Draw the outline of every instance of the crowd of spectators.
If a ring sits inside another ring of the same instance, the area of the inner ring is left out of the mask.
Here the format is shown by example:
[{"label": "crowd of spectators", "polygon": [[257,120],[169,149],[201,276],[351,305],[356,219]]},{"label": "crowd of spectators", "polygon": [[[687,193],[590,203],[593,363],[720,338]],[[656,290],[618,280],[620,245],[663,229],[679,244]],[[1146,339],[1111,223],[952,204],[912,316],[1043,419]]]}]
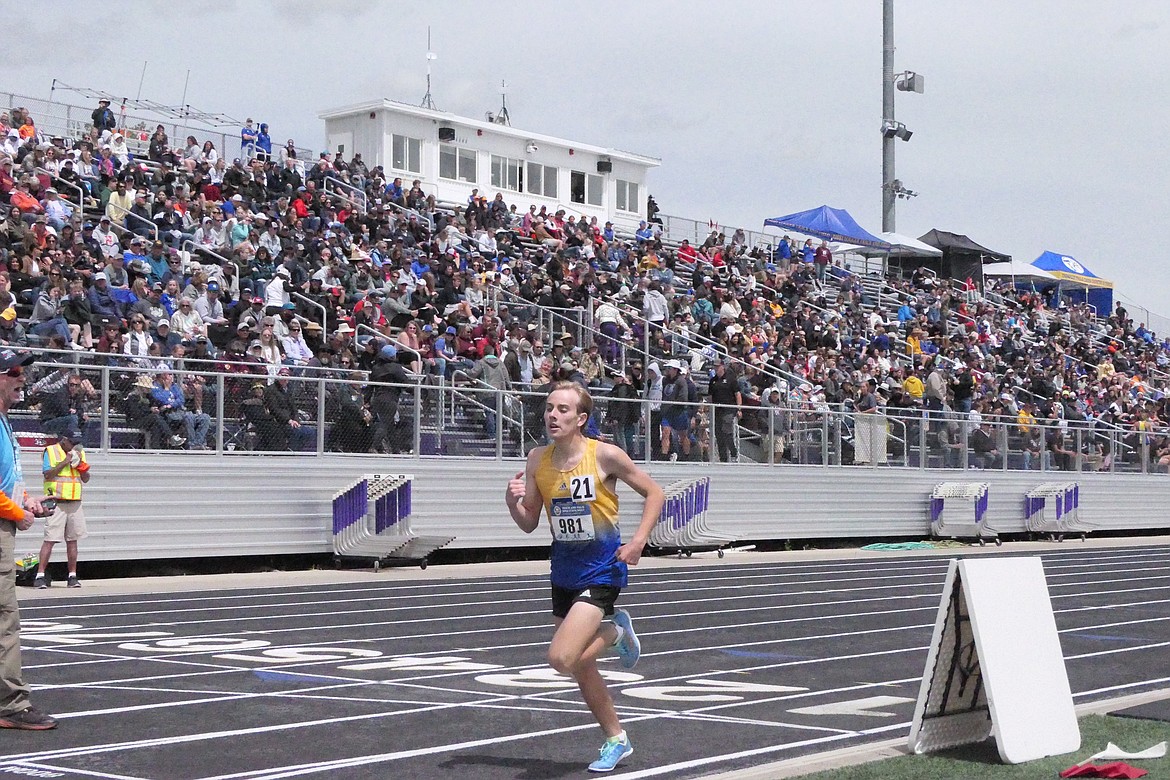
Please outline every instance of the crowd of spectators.
[{"label": "crowd of spectators", "polygon": [[[922,271],[889,280],[877,296],[823,242],[782,240],[775,247],[749,246],[743,231],[713,232],[700,244],[666,241],[652,215],[630,234],[594,219],[472,192],[466,203],[450,204],[355,155],[347,161],[324,152],[306,161],[291,140],[274,152],[267,125],[244,125],[239,158],[191,136],[174,148],[161,125],[144,146],[127,144],[107,106],[98,105],[91,132],[76,140],[43,138],[24,109],[0,115],[0,254],[0,343],[90,354],[99,364],[176,371],[172,389],[126,374],[126,419],[171,446],[206,446],[208,387],[199,370],[246,374],[230,410],[250,422],[260,449],[307,447],[314,401],[286,388],[290,378],[317,372],[348,381],[451,382],[513,393],[570,378],[610,398],[592,428],[632,451],[646,422],[654,456],[735,459],[735,431],[764,436],[779,458],[794,458],[794,442],[775,432],[791,430],[793,415],[837,410],[912,418],[924,411],[958,414],[975,461],[993,468],[1005,455],[980,434],[986,422],[1007,418],[1029,465],[1068,465],[1067,426],[1116,430],[1147,445],[1152,459],[1170,462],[1165,434],[1170,346],[1119,308],[1105,315],[1007,285],[981,290]],[[405,452],[413,439],[399,410],[400,394],[359,384],[329,397],[331,440],[341,449]],[[734,403],[736,424],[711,425],[703,408],[686,406],[713,397]],[[956,447],[954,429],[944,422],[930,430],[932,445]],[[504,415],[540,417],[530,403],[508,401]],[[479,403],[487,434],[498,433],[497,409]],[[548,328],[548,311],[592,329]],[[68,370],[45,380],[56,393]],[[1095,444],[1102,466],[1114,454]]]}]

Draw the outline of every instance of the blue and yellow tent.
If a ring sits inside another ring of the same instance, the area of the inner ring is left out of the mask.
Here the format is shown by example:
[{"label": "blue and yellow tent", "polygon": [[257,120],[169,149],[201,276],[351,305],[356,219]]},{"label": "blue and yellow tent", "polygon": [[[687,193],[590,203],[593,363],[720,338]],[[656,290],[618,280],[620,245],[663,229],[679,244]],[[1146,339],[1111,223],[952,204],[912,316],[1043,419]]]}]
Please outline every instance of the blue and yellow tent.
[{"label": "blue and yellow tent", "polygon": [[1057,293],[1059,299],[1074,303],[1087,302],[1093,306],[1100,315],[1106,316],[1112,311],[1113,297],[1113,282],[1099,277],[1071,256],[1045,250],[1031,265],[1048,272],[1058,280]]}]

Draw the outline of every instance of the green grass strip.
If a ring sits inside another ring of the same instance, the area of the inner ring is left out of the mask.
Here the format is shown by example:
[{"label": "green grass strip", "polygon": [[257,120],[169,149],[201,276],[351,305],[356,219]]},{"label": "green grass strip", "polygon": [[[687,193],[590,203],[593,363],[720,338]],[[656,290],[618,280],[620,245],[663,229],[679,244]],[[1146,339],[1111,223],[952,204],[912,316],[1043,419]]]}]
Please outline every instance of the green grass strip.
[{"label": "green grass strip", "polygon": [[[1160,742],[1170,739],[1170,722],[1092,715],[1080,720],[1082,748],[1077,752],[1016,765],[1006,765],[1001,762],[993,741],[922,755],[907,755],[859,765],[834,769],[803,776],[801,780],[1034,780],[1057,778],[1060,772],[1092,754],[1101,751],[1109,741],[1126,751],[1144,750]],[[1148,780],[1170,780],[1170,756],[1161,759],[1135,760],[1131,764],[1149,771]]]}]

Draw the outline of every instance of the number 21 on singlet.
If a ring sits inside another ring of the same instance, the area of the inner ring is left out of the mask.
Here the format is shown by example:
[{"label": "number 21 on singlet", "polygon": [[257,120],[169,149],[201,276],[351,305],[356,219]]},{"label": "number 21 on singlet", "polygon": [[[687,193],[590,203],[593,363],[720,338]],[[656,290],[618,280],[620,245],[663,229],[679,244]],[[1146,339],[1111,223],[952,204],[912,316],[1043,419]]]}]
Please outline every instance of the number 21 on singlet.
[{"label": "number 21 on singlet", "polygon": [[576,502],[591,502],[596,500],[595,483],[594,484],[595,477],[591,474],[576,476],[571,477],[569,482],[570,498]]},{"label": "number 21 on singlet", "polygon": [[590,503],[596,500],[595,475],[570,476],[568,485],[569,497],[552,498],[550,518],[554,537],[557,541],[568,542],[592,541],[595,537]]}]

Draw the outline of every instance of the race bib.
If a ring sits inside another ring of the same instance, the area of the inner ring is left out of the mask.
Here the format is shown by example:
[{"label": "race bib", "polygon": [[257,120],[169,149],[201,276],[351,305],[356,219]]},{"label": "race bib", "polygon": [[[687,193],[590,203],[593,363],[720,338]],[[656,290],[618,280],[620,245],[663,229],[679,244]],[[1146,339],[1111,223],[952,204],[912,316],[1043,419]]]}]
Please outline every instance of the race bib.
[{"label": "race bib", "polygon": [[591,474],[575,476],[570,478],[569,482],[570,500],[577,502],[592,502],[596,499],[595,482],[595,476]]},{"label": "race bib", "polygon": [[554,539],[561,542],[583,542],[592,541],[595,537],[591,508],[588,504],[575,501],[571,498],[553,498],[551,502],[550,521]]}]

